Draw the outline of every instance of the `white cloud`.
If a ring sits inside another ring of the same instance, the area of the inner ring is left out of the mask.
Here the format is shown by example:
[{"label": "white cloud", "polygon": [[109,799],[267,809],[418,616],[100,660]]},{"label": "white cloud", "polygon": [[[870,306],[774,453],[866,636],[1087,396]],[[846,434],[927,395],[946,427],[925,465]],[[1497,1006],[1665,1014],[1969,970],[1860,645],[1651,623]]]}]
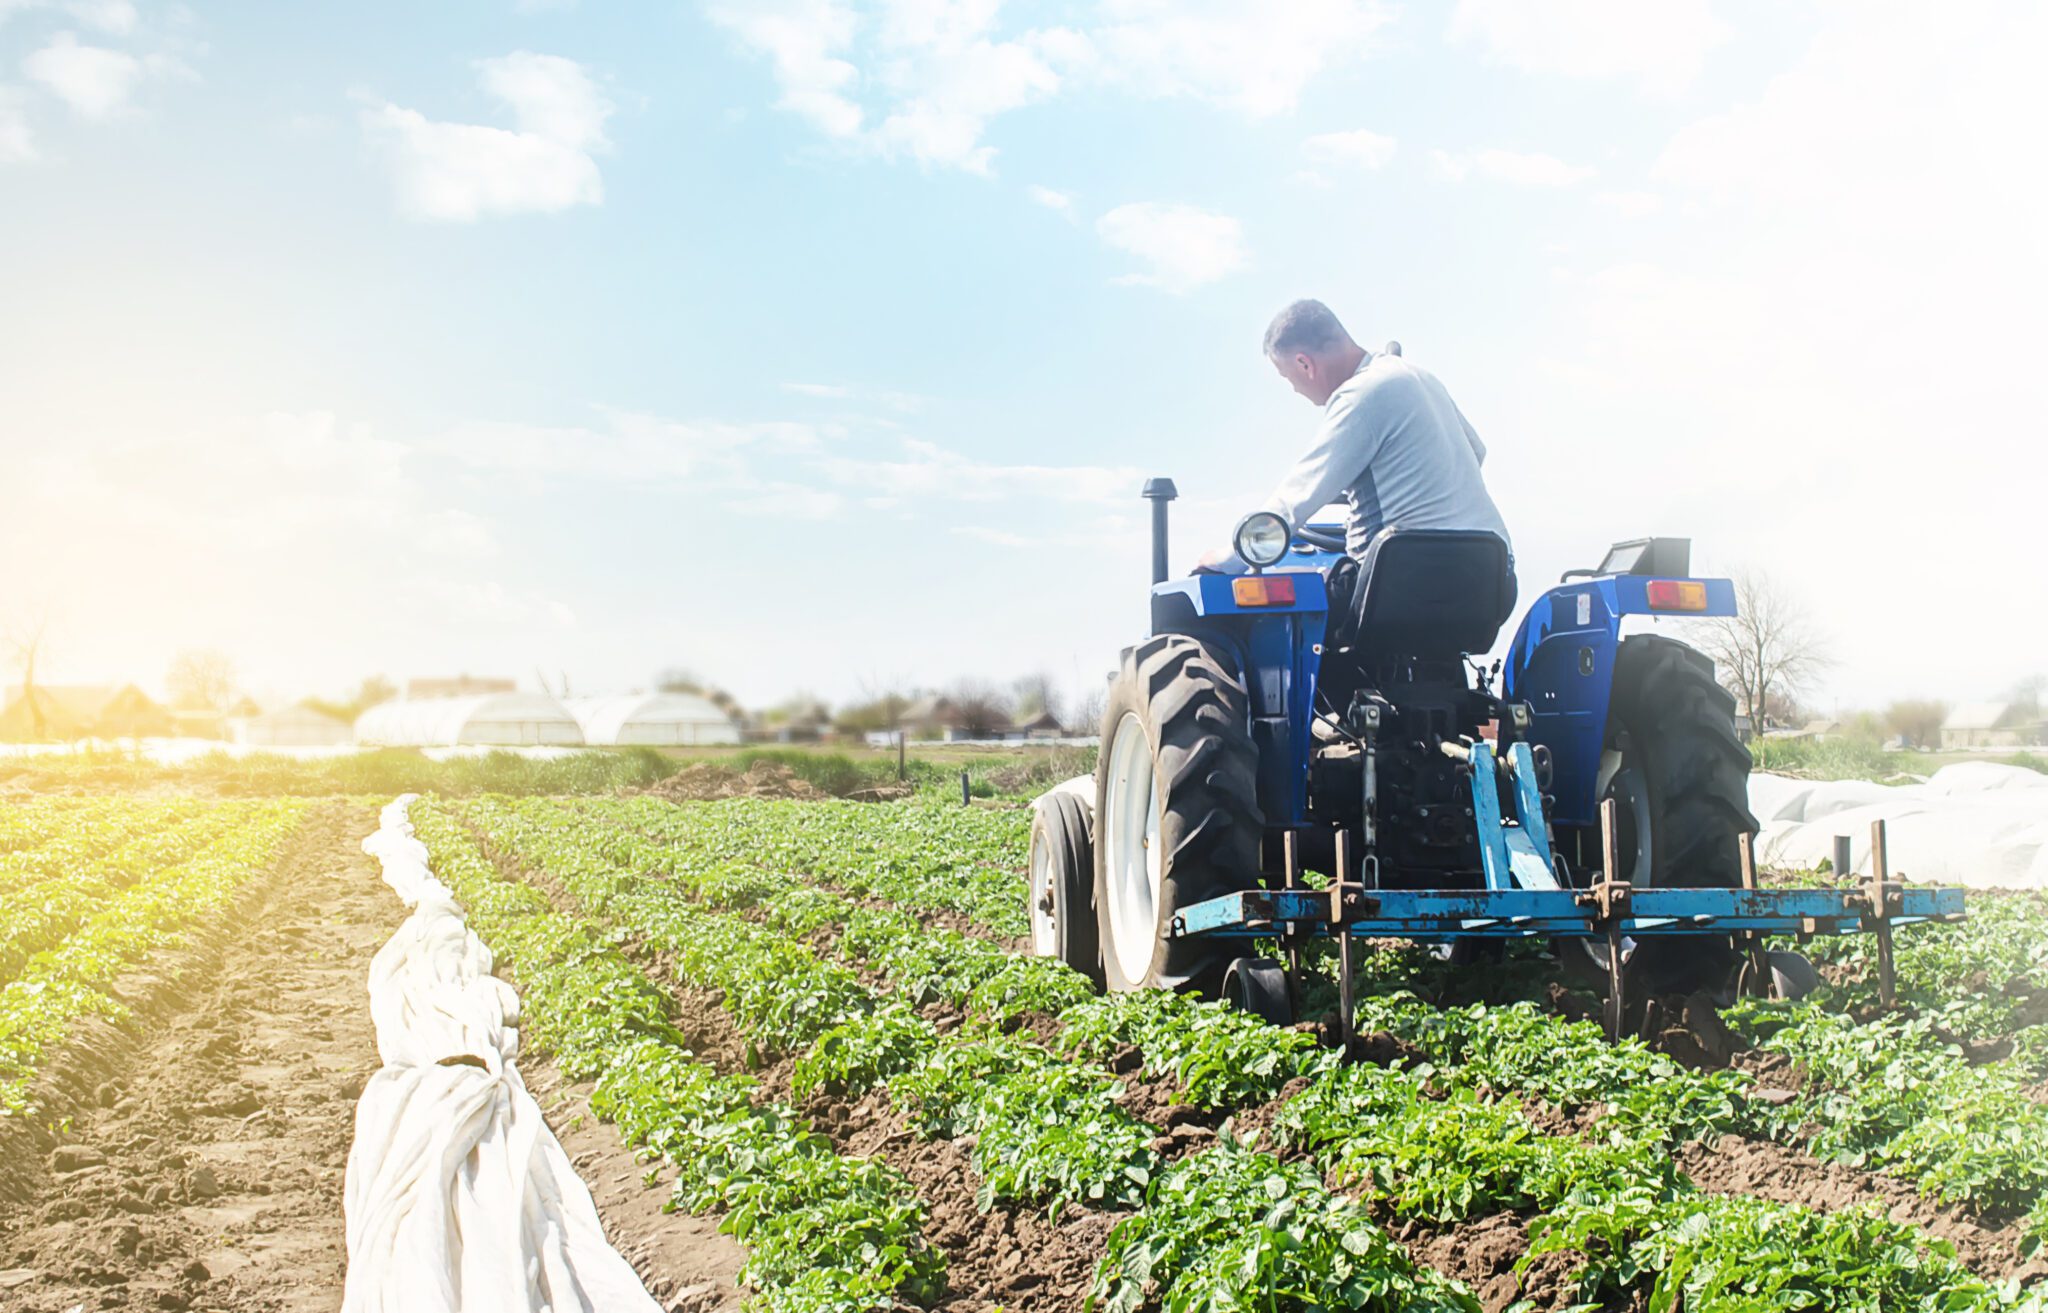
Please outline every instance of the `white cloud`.
[{"label": "white cloud", "polygon": [[1060,78],[1028,42],[993,39],[994,3],[934,4],[927,0],[894,0],[885,6],[879,44],[885,55],[877,66],[881,83],[893,93],[893,105],[872,136],[873,145],[887,154],[906,153],[924,165],[948,165],[983,174],[990,173],[995,150],[980,141],[989,119],[1052,95],[1060,87]]},{"label": "white cloud", "polygon": [[38,155],[31,126],[25,110],[25,99],[17,89],[0,84],[0,165],[33,161]]},{"label": "white cloud", "polygon": [[1152,286],[1173,293],[1183,293],[1219,279],[1242,266],[1246,259],[1238,220],[1185,204],[1143,202],[1123,205],[1104,214],[1095,224],[1097,234],[1108,246],[1132,255],[1150,267],[1147,272],[1128,274],[1117,279],[1117,283]]},{"label": "white cloud", "polygon": [[1712,0],[1516,0],[1461,0],[1449,25],[1452,40],[1479,42],[1491,60],[1526,72],[1588,78],[1632,78],[1653,94],[1670,94],[1684,89],[1697,78],[1709,54],[1730,36],[1730,28],[1716,16]]},{"label": "white cloud", "polygon": [[1325,167],[1376,170],[1390,162],[1396,152],[1397,144],[1395,138],[1362,129],[1313,135],[1302,143],[1302,153],[1311,164]]},{"label": "white cloud", "polygon": [[1379,31],[1392,19],[1391,11],[1368,0],[1301,0],[1279,5],[1251,0],[1114,0],[1102,6],[1105,22],[1079,29],[1063,29],[1044,38],[1058,65],[1090,80],[1152,96],[1190,96],[1218,103],[1260,118],[1294,109],[1304,88],[1326,69],[1351,64],[1368,54]]},{"label": "white cloud", "polygon": [[1594,176],[1596,170],[1587,166],[1573,166],[1547,153],[1510,151],[1490,148],[1471,154],[1454,154],[1440,150],[1432,151],[1432,161],[1439,175],[1451,181],[1462,181],[1472,174],[1517,185],[1549,187],[1571,186]]},{"label": "white cloud", "polygon": [[780,385],[784,392],[825,400],[849,401],[862,405],[879,406],[895,412],[907,414],[923,409],[931,399],[920,394],[898,390],[858,388],[846,385],[796,381],[788,381]]},{"label": "white cloud", "polygon": [[687,482],[696,487],[755,490],[763,485],[752,474],[748,456],[763,453],[781,462],[793,454],[817,450],[836,430],[794,422],[675,421],[633,412],[605,411],[604,426],[553,426],[485,421],[462,424],[433,440],[432,449],[472,469],[514,476],[537,486],[558,481],[643,483],[650,482]]},{"label": "white cloud", "polygon": [[1604,191],[1595,194],[1592,198],[1594,205],[1611,212],[1621,218],[1631,220],[1645,218],[1658,212],[1662,207],[1662,199],[1656,192],[1638,191]]},{"label": "white cloud", "polygon": [[26,57],[21,65],[26,76],[54,93],[81,116],[93,119],[107,118],[121,111],[144,72],[144,62],[126,52],[80,43],[72,32],[56,32],[49,44]]},{"label": "white cloud", "polygon": [[951,502],[968,501],[981,502],[1006,501],[1020,495],[1064,502],[1119,504],[1129,498],[1142,480],[1136,469],[1124,467],[1035,465],[979,461],[922,440],[907,440],[902,443],[903,456],[895,459],[832,457],[820,462],[819,470],[833,481],[859,489],[865,494],[899,500],[922,498]]},{"label": "white cloud", "polygon": [[1037,204],[1064,214],[1071,214],[1074,197],[1070,194],[1040,185],[1027,186],[1027,195]]},{"label": "white cloud", "polygon": [[72,0],[63,7],[82,23],[115,36],[127,35],[135,30],[139,16],[136,7],[128,0]]},{"label": "white cloud", "polygon": [[747,46],[770,57],[781,91],[780,107],[803,117],[829,137],[848,138],[860,133],[864,111],[848,94],[858,82],[858,69],[840,55],[854,40],[855,16],[851,6],[838,0],[752,0],[740,6],[714,5],[709,12],[710,19],[733,32]]},{"label": "white cloud", "polygon": [[519,52],[476,64],[482,88],[510,110],[518,130],[430,120],[418,111],[387,103],[363,111],[365,133],[387,154],[400,209],[414,218],[462,222],[487,215],[560,211],[577,205],[602,203],[604,187],[593,152],[605,149],[604,123],[615,109],[581,65],[560,57]]},{"label": "white cloud", "polygon": [[992,173],[996,150],[982,139],[998,116],[1046,100],[1075,84],[1120,88],[1143,96],[1194,96],[1259,116],[1289,111],[1317,75],[1363,56],[1390,14],[1371,0],[1307,0],[1281,7],[1239,0],[1168,3],[1164,0],[1106,0],[1095,19],[1076,26],[1000,30],[998,0],[883,0],[865,11],[844,0],[771,0],[756,5],[713,4],[708,15],[750,50],[770,59],[784,109],[800,115],[826,136],[886,156],[907,156],[923,164]]}]

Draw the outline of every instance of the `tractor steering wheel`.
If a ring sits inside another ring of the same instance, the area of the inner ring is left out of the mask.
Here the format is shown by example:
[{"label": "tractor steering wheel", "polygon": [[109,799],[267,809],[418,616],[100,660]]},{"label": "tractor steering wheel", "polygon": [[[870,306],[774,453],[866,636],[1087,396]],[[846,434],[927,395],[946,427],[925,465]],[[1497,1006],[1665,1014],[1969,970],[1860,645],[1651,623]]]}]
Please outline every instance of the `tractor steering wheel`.
[{"label": "tractor steering wheel", "polygon": [[1340,555],[1345,553],[1346,545],[1342,535],[1326,532],[1310,526],[1304,526],[1295,532],[1295,537],[1312,547]]}]

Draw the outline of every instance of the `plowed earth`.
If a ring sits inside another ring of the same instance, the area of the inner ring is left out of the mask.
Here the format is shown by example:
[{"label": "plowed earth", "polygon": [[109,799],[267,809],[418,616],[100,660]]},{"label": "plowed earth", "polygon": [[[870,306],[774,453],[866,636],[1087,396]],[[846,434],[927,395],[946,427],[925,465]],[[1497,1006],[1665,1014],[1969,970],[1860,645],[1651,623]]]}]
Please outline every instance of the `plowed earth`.
[{"label": "plowed earth", "polygon": [[29,1313],[85,1309],[317,1310],[338,1307],[345,1265],[341,1202],[355,1097],[378,1062],[363,983],[370,959],[404,914],[358,846],[377,819],[369,805],[316,804],[279,863],[246,888],[235,911],[121,979],[116,991],[133,1013],[120,1023],[90,1022],[41,1079],[42,1116],[0,1122],[0,1304]]}]

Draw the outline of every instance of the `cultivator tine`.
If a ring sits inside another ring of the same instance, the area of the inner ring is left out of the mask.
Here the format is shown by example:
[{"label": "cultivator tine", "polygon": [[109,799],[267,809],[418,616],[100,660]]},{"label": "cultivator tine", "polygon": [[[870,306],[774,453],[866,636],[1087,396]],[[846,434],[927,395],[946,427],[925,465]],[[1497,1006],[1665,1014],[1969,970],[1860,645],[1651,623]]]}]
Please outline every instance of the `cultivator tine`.
[{"label": "cultivator tine", "polygon": [[1895,1006],[1895,972],[1892,917],[1895,888],[1890,881],[1886,824],[1882,818],[1872,822],[1871,853],[1871,870],[1866,885],[1877,950],[1880,1005],[1888,1011]]},{"label": "cultivator tine", "polygon": [[[1748,972],[1748,993],[1758,997],[1767,997],[1770,991],[1770,973],[1762,935],[1751,930],[1742,936],[1746,949]],[[1742,831],[1738,835],[1738,844],[1742,886],[1745,891],[1756,892],[1760,886],[1755,860],[1753,833]]]},{"label": "cultivator tine", "polygon": [[1356,1052],[1354,983],[1353,978],[1353,937],[1344,905],[1344,894],[1350,874],[1349,832],[1340,828],[1335,835],[1335,878],[1332,891],[1332,917],[1337,930],[1339,958],[1339,1033],[1343,1053],[1348,1061]]},{"label": "cultivator tine", "polygon": [[[1290,923],[1282,928],[1281,933],[1288,963],[1288,985],[1290,1001],[1298,1017],[1302,1003],[1301,978],[1301,950],[1297,927]],[[1291,829],[1283,832],[1283,887],[1290,892],[1300,888],[1300,875],[1297,833]]]},{"label": "cultivator tine", "polygon": [[1610,797],[1602,800],[1600,807],[1602,851],[1602,876],[1598,892],[1601,916],[1605,923],[1608,954],[1608,993],[1605,1009],[1605,1023],[1610,1041],[1618,1041],[1622,1032],[1624,1005],[1623,969],[1620,920],[1613,897],[1619,883],[1616,877],[1616,801]]}]

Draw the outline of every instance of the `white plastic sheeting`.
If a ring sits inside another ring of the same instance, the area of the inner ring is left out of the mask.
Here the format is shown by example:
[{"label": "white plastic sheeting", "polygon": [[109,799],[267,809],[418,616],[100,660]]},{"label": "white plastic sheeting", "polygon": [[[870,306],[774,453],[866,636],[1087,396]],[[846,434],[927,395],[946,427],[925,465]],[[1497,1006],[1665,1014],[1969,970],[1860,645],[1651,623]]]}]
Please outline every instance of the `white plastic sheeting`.
[{"label": "white plastic sheeting", "polygon": [[730,715],[704,696],[685,693],[654,693],[599,697],[567,698],[562,704],[580,726],[584,742],[593,745],[648,745],[659,746],[739,743],[742,735]]},{"label": "white plastic sheeting", "polygon": [[1757,849],[1760,863],[1809,870],[1831,856],[1835,835],[1849,836],[1856,872],[1868,874],[1872,821],[1885,819],[1889,866],[1898,879],[1973,887],[2048,888],[2048,776],[2015,766],[1979,761],[1946,766],[1922,783],[1891,786],[1861,781],[1814,782],[1766,774],[1750,777],[1750,807],[1762,826]]},{"label": "white plastic sheeting", "polygon": [[414,912],[374,959],[368,982],[382,1068],[367,1085],[358,1104],[345,1188],[348,1264],[343,1313],[594,1312],[660,1313],[629,1265],[607,1242],[590,1195],[525,1088],[516,1068],[518,1000],[511,986],[493,976],[491,952],[465,925],[452,893],[429,873],[426,848],[411,832],[408,794],[384,808],[381,827],[362,846],[382,863],[383,878]]},{"label": "white plastic sheeting", "polygon": [[368,709],[356,720],[355,737],[359,743],[395,746],[451,746],[582,745],[585,739],[575,720],[559,701],[547,695],[511,693],[438,698],[398,699]]}]

